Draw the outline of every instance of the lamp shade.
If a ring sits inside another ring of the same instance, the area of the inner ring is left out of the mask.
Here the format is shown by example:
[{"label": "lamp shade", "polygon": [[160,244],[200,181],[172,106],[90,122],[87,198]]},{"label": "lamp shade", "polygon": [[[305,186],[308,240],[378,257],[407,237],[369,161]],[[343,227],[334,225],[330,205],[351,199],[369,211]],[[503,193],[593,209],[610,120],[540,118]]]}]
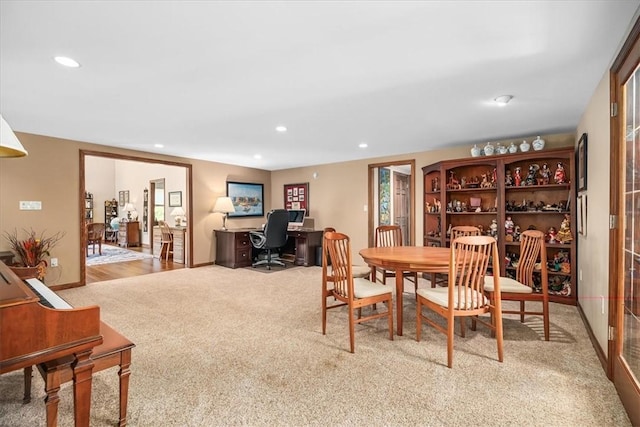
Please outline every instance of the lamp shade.
[{"label": "lamp shade", "polygon": [[213,210],[213,212],[225,213],[230,213],[235,212],[235,209],[232,202],[230,197],[219,197],[216,201]]},{"label": "lamp shade", "polygon": [[176,207],[171,211],[170,215],[173,216],[184,216],[185,214],[185,212],[183,208],[181,207]]},{"label": "lamp shade", "polygon": [[128,212],[136,210],[132,203],[126,203],[123,209]]},{"label": "lamp shade", "polygon": [[26,150],[22,145],[8,124],[0,114],[0,157],[22,157],[28,154]]}]

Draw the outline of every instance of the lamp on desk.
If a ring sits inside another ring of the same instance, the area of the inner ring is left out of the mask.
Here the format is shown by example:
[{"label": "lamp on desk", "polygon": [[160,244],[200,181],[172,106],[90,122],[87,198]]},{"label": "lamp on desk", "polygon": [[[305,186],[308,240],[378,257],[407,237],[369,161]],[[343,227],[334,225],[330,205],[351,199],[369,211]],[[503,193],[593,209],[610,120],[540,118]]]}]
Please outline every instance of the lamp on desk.
[{"label": "lamp on desk", "polygon": [[123,209],[123,210],[127,212],[127,217],[128,221],[131,221],[131,212],[136,210],[132,203],[126,203]]},{"label": "lamp on desk", "polygon": [[224,213],[223,219],[223,223],[222,230],[226,230],[226,220],[229,213],[235,212],[235,208],[230,197],[219,197],[216,201],[213,210],[214,213]]},{"label": "lamp on desk", "polygon": [[176,207],[171,211],[170,215],[174,217],[176,226],[181,226],[182,219],[186,213],[185,212],[182,207]]}]

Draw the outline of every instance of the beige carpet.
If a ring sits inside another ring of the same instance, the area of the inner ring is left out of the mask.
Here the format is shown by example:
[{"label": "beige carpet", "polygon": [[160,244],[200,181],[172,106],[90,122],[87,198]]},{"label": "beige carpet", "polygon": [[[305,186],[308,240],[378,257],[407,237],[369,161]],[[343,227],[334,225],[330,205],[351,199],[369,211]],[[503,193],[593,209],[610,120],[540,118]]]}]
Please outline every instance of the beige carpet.
[{"label": "beige carpet", "polygon": [[[75,306],[99,303],[102,318],[134,342],[128,421],[130,426],[239,426],[361,425],[376,426],[456,425],[623,426],[631,425],[611,383],[605,377],[575,307],[551,304],[551,342],[542,341],[542,321],[533,316],[523,325],[512,318],[505,321],[505,363],[498,363],[495,342],[486,330],[468,331],[467,339],[456,337],[453,370],[446,367],[446,337],[425,325],[422,343],[415,342],[415,303],[412,294],[405,297],[405,335],[388,341],[384,320],[356,327],[356,354],[349,354],[346,311],[330,311],[327,336],[321,334],[320,267],[298,268],[271,274],[215,266],[174,271],[93,284],[59,293]],[[22,406],[22,374],[17,372],[0,376],[0,426],[44,426],[43,385],[39,375],[34,375],[33,402]],[[118,412],[116,368],[94,375],[91,426],[114,425]],[[72,388],[68,383],[61,391],[59,426],[72,426]]]}]

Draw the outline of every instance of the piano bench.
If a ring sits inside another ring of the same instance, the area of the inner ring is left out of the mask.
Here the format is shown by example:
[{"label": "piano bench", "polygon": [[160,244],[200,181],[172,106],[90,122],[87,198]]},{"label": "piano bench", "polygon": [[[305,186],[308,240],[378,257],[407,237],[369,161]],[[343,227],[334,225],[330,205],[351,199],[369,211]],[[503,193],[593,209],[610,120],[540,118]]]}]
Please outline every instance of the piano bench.
[{"label": "piano bench", "polygon": [[[91,357],[94,363],[93,373],[116,366],[120,367],[118,372],[119,380],[119,426],[126,426],[126,419],[131,357],[131,349],[136,345],[105,323],[101,321],[100,332],[103,337],[103,344],[94,347]],[[47,407],[47,426],[57,426],[57,407],[59,399],[58,394],[60,385],[73,379],[73,370],[71,366],[74,356],[68,356],[38,364],[37,368],[45,382],[45,389],[47,396],[45,400],[47,406],[53,405],[52,409]],[[23,403],[30,402],[32,367],[26,367],[24,371],[25,393]]]}]

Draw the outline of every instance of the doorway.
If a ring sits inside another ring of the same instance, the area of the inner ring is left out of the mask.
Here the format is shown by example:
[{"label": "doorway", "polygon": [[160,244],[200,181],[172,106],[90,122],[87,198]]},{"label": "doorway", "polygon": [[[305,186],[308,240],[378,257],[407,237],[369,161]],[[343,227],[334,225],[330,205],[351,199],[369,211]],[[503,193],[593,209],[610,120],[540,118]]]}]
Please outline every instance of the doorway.
[{"label": "doorway", "polygon": [[610,315],[609,320],[609,365],[608,370],[633,425],[640,425],[640,408],[637,404],[640,400],[640,65],[640,19],[634,26],[612,67],[610,88],[612,105],[618,105],[618,114],[612,114],[611,127],[611,152],[610,211],[613,218],[617,219],[617,225],[610,231],[610,242],[611,254],[609,268]]},{"label": "doorway", "polygon": [[[184,178],[184,195],[185,205],[187,223],[192,224],[193,203],[192,198],[192,165],[184,163],[130,156],[104,152],[80,150],[79,173],[79,197],[81,210],[84,214],[85,202],[85,194],[87,190],[87,161],[89,157],[136,162],[146,164],[154,164],[158,167],[167,166],[172,168],[165,168],[181,174],[180,183]],[[80,285],[87,285],[87,271],[85,251],[87,239],[86,227],[83,220],[80,225]],[[193,227],[185,227],[185,264],[180,266],[188,268],[193,265]],[[136,202],[135,207],[142,210],[144,205],[144,212],[142,216],[144,220],[153,215],[153,211],[149,212],[149,208],[154,209],[153,203],[150,207],[142,188],[148,186],[149,180],[145,183],[140,185],[139,198]],[[149,236],[152,237],[153,224],[149,224]],[[149,246],[151,247],[153,240],[149,240]],[[129,193],[128,190],[122,193]],[[134,193],[131,193],[132,198]]]},{"label": "doorway", "polygon": [[370,164],[368,168],[368,187],[369,191],[368,202],[368,237],[369,247],[374,245],[374,231],[380,225],[400,225],[402,232],[404,245],[414,245],[415,226],[414,221],[415,199],[415,187],[414,183],[415,171],[415,160],[399,160],[392,162]]}]

